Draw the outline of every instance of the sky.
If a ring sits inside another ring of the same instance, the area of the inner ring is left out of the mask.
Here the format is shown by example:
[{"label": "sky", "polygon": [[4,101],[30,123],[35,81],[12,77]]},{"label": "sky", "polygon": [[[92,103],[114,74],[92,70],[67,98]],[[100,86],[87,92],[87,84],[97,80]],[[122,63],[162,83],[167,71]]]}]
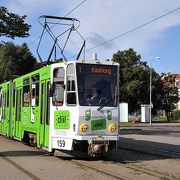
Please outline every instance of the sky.
[{"label": "sky", "polygon": [[[150,0],[152,1],[144,0],[86,0],[83,4],[68,16],[80,19],[81,25],[78,30],[86,41],[86,50],[87,50],[103,42],[113,38],[134,28],[162,15],[176,8],[180,7],[180,0]],[[142,61],[146,61],[159,73],[165,72],[180,73],[180,10],[179,10],[146,26],[126,35],[92,50],[86,53],[86,59],[92,58],[93,53],[98,53],[98,59],[112,59],[112,55],[119,50],[124,50],[132,47],[137,53],[141,55]],[[42,30],[42,26],[38,22],[38,17],[42,15],[63,16],[69,12],[75,7],[83,1],[81,0],[7,0],[1,0],[0,5],[8,8],[9,11],[22,15],[27,14],[26,22],[31,25],[30,36],[27,38],[16,38],[13,40],[6,38],[1,38],[1,40],[10,41],[14,41],[15,44],[27,43],[34,56],[37,57],[36,51],[39,40],[35,41],[41,34]],[[67,47],[66,56],[71,59],[75,56],[72,56],[80,47],[83,41],[74,33],[71,38]],[[50,50],[50,46],[52,43],[48,37],[44,37],[41,45],[39,51],[43,58],[46,59]],[[62,30],[60,26],[55,26],[52,30],[57,34]],[[161,59],[156,59],[157,55]],[[64,41],[63,37],[60,41]]]}]

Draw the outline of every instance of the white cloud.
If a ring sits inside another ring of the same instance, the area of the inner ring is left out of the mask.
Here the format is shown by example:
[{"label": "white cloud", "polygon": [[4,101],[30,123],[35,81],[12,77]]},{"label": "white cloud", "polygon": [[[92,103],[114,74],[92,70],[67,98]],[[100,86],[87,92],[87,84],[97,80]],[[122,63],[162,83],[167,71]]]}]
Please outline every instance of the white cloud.
[{"label": "white cloud", "polygon": [[101,35],[95,32],[91,32],[87,38],[86,39],[91,45],[95,46],[101,44],[103,45],[102,46],[103,48],[108,49],[114,49],[112,48],[116,46],[114,42],[112,41],[111,43],[107,43],[103,44],[102,43],[106,42],[108,40],[106,39]]},{"label": "white cloud", "polygon": [[[87,49],[112,38],[129,30],[133,28],[157,17],[167,12],[180,6],[179,0],[153,0],[149,1],[139,0],[88,0],[70,15],[68,16],[73,16],[77,18],[81,21],[81,26],[79,30],[87,41]],[[180,12],[178,12],[170,15],[136,31],[92,51],[97,51],[101,58],[111,58],[112,53],[116,52],[119,49],[125,49],[131,47],[133,47],[141,52],[146,52],[151,47],[166,38],[163,34],[164,30],[180,24]],[[40,15],[45,14],[62,16],[68,12],[74,7],[82,1],[80,0],[34,0],[10,0],[6,6],[15,12],[23,14],[27,14],[29,21],[34,25],[31,33],[35,36],[40,36],[40,31],[36,30],[41,26],[37,26],[37,19]],[[72,41],[76,44],[80,42],[76,38]],[[87,54],[92,54],[92,52],[88,52]]]}]

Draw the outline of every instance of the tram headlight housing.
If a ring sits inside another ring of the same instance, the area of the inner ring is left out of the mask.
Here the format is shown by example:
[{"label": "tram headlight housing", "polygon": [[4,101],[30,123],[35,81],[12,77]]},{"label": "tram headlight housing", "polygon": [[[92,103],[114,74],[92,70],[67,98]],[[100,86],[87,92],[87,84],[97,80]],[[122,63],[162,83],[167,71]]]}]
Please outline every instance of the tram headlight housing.
[{"label": "tram headlight housing", "polygon": [[108,128],[109,132],[115,132],[116,130],[116,125],[114,124],[110,124]]},{"label": "tram headlight housing", "polygon": [[86,132],[88,128],[89,127],[85,124],[81,124],[80,127],[80,131],[82,132]]}]

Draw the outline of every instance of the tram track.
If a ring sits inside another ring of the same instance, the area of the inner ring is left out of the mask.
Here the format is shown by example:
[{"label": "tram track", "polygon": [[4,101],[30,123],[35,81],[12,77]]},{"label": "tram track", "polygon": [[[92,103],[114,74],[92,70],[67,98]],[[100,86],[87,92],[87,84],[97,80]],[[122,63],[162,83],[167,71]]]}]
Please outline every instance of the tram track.
[{"label": "tram track", "polygon": [[[170,173],[156,169],[155,167],[147,167],[140,163],[126,162],[122,160],[111,157],[112,158],[109,158],[98,160],[88,158],[86,159],[70,158],[69,161],[83,168],[91,169],[92,170],[103,174],[113,179],[122,179],[126,180],[126,179],[130,180],[135,178],[133,176],[132,179],[129,175],[121,171],[118,170],[122,169],[131,170],[131,173],[137,174],[141,174],[143,176],[147,176],[153,178],[153,177],[159,179],[168,179],[179,180],[180,178]],[[153,155],[151,154],[150,154],[151,156]],[[142,152],[137,152],[140,153]],[[113,169],[112,167],[113,165]]]},{"label": "tram track", "polygon": [[175,175],[164,172],[153,169],[147,168],[144,167],[139,165],[134,165],[134,163],[132,167],[132,165],[128,165],[127,167],[135,171],[139,171],[140,172],[151,176],[154,177],[161,179],[168,179],[179,180],[179,178],[174,176]]},{"label": "tram track", "polygon": [[[128,176],[126,176],[122,174],[117,173],[119,172],[111,171],[109,167],[115,164],[120,168],[125,168],[133,170],[135,172],[136,172],[151,176],[151,177],[155,177],[159,179],[167,179],[180,180],[180,177],[175,176],[173,173],[166,172],[158,169],[154,167],[146,167],[142,164],[136,163],[131,163],[116,159],[116,157],[112,157],[107,159],[99,161],[99,165],[97,161],[96,161],[82,160],[74,159],[70,161],[82,167],[85,167],[89,169],[93,170],[97,172],[102,173],[112,178],[119,179],[132,179]],[[180,154],[177,152],[170,151],[154,148],[144,148],[139,149],[135,147],[135,149],[129,146],[124,147],[120,146],[122,147],[119,147],[119,150],[132,151],[134,152],[142,155],[142,154],[152,156],[158,156],[162,158],[162,159],[166,157],[167,158],[173,159],[174,158],[176,160],[174,156],[176,156]]]},{"label": "tram track", "polygon": [[[121,147],[117,147],[122,150],[135,152],[136,153],[147,155],[160,157],[160,158],[164,159],[165,158],[170,158],[171,160],[175,159],[174,160],[178,161],[180,160],[176,158],[178,157],[179,158],[180,157],[180,153],[178,152],[171,151],[159,149],[152,147],[154,148],[146,148],[138,146],[138,147],[133,145],[129,146],[131,144],[127,143],[126,142],[126,147],[120,146]],[[155,177],[158,177],[160,175],[164,177],[162,178],[168,178],[175,180],[180,180],[180,177],[177,177],[171,173],[163,172],[153,168],[154,169],[149,168],[139,165],[135,164],[131,165],[127,164],[128,168],[136,169],[142,171],[142,172],[154,175],[154,174],[158,176]]]},{"label": "tram track", "polygon": [[4,154],[0,153],[0,157],[6,161],[14,167],[26,175],[31,179],[36,180],[40,180],[40,178],[28,170],[21,166],[17,163],[11,159],[5,156]]},{"label": "tram track", "polygon": [[110,178],[121,180],[124,180],[128,178],[126,177],[121,176],[123,175],[112,174],[112,172],[105,170],[101,168],[101,169],[98,167],[94,165],[92,166],[93,165],[88,165],[87,162],[84,162],[80,160],[71,160],[71,162],[75,164],[81,166],[79,167],[90,169],[97,172],[105,175],[109,177]]},{"label": "tram track", "polygon": [[[101,173],[107,176],[112,179],[117,179],[124,180],[128,179],[129,180],[133,180],[134,178],[135,177],[126,176],[120,172],[116,171],[116,172],[111,170],[110,166],[114,165],[114,163],[110,161],[108,163],[106,162],[101,161],[95,165],[94,163],[89,162],[81,160],[71,160],[70,162],[80,166],[80,167],[90,169],[99,173]],[[138,173],[142,175],[145,175],[159,179],[163,179],[161,178],[168,179],[179,180],[179,177],[174,176],[173,174],[168,174],[170,173],[160,171],[142,166],[142,165],[133,164],[133,165],[121,163],[117,163],[116,165],[117,169],[120,168],[126,168],[130,170],[135,173]]]},{"label": "tram track", "polygon": [[[73,159],[73,158],[68,162],[70,162],[79,166],[84,169],[86,169],[91,170],[109,177],[111,179],[116,179],[123,180],[130,179],[128,180],[134,179],[127,176],[123,175],[118,172],[112,171],[111,170],[109,167],[113,165],[115,165],[119,168],[127,168],[132,170],[135,172],[137,172],[161,179],[162,177],[164,178],[176,180],[179,180],[179,178],[174,176],[174,175],[156,170],[141,166],[141,165],[125,163],[123,161],[121,162],[115,162],[114,164],[114,159],[107,159],[106,161],[102,160],[97,160],[95,161],[88,158],[88,161],[82,160],[77,159],[79,158]],[[34,180],[40,180],[40,178],[35,175],[12,160],[0,153],[0,157],[1,157],[9,163],[25,174],[29,177]]]}]

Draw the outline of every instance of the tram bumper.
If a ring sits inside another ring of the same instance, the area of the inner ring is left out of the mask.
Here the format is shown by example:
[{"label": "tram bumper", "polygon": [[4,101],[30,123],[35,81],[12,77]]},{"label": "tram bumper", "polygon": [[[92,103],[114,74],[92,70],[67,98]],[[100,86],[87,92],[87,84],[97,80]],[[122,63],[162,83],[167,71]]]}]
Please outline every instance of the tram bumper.
[{"label": "tram bumper", "polygon": [[109,141],[110,140],[106,139],[100,137],[96,137],[98,138],[92,138],[92,139],[88,141],[89,145],[88,150],[88,155],[92,156],[96,156],[100,154],[107,153],[108,151]]},{"label": "tram bumper", "polygon": [[[76,141],[81,142],[87,142],[87,151],[89,156],[96,156],[94,157],[105,154],[112,150],[112,148],[116,148],[117,143],[119,139],[120,138],[116,135],[112,136],[104,135],[106,136],[96,136],[98,135],[91,136],[89,135],[85,136],[77,135],[75,139]],[[112,146],[113,143],[115,146]]]}]

